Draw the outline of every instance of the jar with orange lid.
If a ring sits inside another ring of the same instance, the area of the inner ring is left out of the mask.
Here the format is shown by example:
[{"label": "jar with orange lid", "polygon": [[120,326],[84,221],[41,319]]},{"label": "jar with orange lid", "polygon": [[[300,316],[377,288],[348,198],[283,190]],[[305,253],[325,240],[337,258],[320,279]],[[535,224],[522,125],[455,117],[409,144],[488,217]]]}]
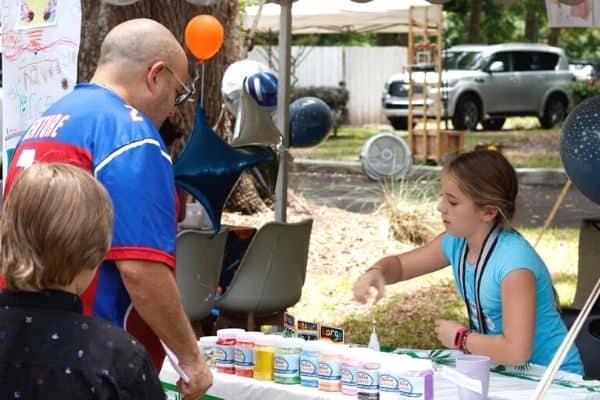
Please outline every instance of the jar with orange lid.
[{"label": "jar with orange lid", "polygon": [[318,376],[319,386],[319,390],[333,392],[337,392],[341,391],[341,366],[342,356],[346,346],[333,344],[323,344],[320,350]]}]

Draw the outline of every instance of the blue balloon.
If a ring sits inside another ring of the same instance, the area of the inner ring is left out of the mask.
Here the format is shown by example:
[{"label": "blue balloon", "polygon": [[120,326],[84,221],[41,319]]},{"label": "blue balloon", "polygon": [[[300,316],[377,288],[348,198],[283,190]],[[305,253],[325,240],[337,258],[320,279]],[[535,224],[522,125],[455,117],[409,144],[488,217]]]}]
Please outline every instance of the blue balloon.
[{"label": "blue balloon", "polygon": [[322,100],[316,97],[303,97],[294,101],[290,106],[290,146],[299,148],[315,146],[325,139],[332,126],[332,115],[329,106]]},{"label": "blue balloon", "polygon": [[245,80],[245,86],[247,91],[254,100],[263,108],[269,112],[275,111],[277,106],[277,87],[278,83],[277,78],[273,73],[264,71],[253,74]]},{"label": "blue balloon", "polygon": [[263,166],[263,176],[271,176],[276,175],[278,166],[276,155],[268,146],[248,146],[238,149],[223,141],[213,130],[206,119],[204,112],[199,102],[197,103],[193,131],[186,145],[174,164],[175,183],[193,196],[205,209],[213,225],[215,232],[219,232],[221,225],[221,216],[225,202],[243,171],[255,167]]},{"label": "blue balloon", "polygon": [[588,198],[595,203],[600,204],[600,179],[598,173],[600,166],[600,96],[596,96],[585,101],[572,110],[563,125],[560,141],[560,154],[566,173],[576,187]]}]

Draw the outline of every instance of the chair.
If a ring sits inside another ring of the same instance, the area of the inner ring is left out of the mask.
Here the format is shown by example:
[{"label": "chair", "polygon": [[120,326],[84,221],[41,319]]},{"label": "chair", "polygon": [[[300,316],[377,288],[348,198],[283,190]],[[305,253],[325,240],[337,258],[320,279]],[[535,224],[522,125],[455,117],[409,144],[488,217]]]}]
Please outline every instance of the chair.
[{"label": "chair", "polygon": [[255,321],[256,316],[279,312],[297,303],[300,298],[306,275],[310,234],[313,221],[309,219],[296,223],[269,222],[257,231],[249,245],[237,271],[230,285],[225,291],[223,295],[216,303],[216,307],[225,312],[240,313],[247,314],[246,329],[251,330],[257,329]]},{"label": "chair", "polygon": [[[578,309],[583,308],[584,304],[591,293],[595,284],[600,277],[600,268],[597,268],[600,258],[600,246],[597,245],[600,239],[600,218],[587,218],[582,221],[579,237],[578,268],[576,290],[573,302],[573,308]],[[593,314],[600,313],[600,300],[597,300],[592,309]]]},{"label": "chair", "polygon": [[223,230],[217,233],[195,229],[184,229],[177,234],[176,247],[176,280],[180,291],[185,312],[191,321],[198,321],[210,315],[215,303],[215,294],[219,279],[227,235],[227,231]]},{"label": "chair", "polygon": [[[581,330],[575,339],[575,343],[579,351],[584,367],[585,376],[594,379],[600,379],[600,313],[591,313],[585,321]],[[581,310],[570,308],[561,310],[561,316],[567,328],[570,328]]]}]

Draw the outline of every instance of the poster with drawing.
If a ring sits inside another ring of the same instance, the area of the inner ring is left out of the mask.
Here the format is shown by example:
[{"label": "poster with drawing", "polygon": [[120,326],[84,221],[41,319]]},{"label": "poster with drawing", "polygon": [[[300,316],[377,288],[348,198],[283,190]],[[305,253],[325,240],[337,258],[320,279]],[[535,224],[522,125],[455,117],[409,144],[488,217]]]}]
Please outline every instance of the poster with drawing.
[{"label": "poster with drawing", "polygon": [[19,14],[16,25],[16,29],[29,29],[38,27],[51,26],[56,24],[56,13],[58,0],[18,0]]},{"label": "poster with drawing", "polygon": [[0,0],[1,7],[3,79],[2,126],[2,143],[3,177],[5,176],[9,158],[23,133],[51,104],[72,90],[77,80],[77,64],[81,26],[81,7],[80,0]]},{"label": "poster with drawing", "polygon": [[594,7],[599,0],[584,0],[578,4],[574,5],[568,5],[558,0],[545,0],[546,7],[549,25],[551,27],[586,27],[599,26],[597,22],[594,21]]}]

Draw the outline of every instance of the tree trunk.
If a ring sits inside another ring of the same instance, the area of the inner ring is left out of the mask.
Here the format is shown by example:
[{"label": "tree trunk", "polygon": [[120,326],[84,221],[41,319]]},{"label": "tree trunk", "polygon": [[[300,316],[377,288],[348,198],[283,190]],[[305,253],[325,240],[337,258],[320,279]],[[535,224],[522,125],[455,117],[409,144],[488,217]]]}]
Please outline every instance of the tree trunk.
[{"label": "tree trunk", "polygon": [[550,28],[550,31],[548,39],[548,44],[553,46],[557,46],[560,35],[561,29],[560,27],[553,27],[555,28]]},{"label": "tree trunk", "polygon": [[539,30],[537,22],[537,10],[533,7],[526,7],[525,23],[525,27],[524,36],[526,41],[532,43],[536,43],[539,38]]},{"label": "tree trunk", "polygon": [[469,31],[468,42],[471,43],[480,43],[481,27],[480,29],[481,22],[482,0],[471,0],[470,2]]},{"label": "tree trunk", "polygon": [[[240,52],[240,42],[238,18],[238,0],[220,0],[216,5],[207,7],[197,6],[182,0],[140,0],[130,6],[116,6],[108,5],[99,0],[82,0],[82,37],[78,64],[80,81],[86,81],[90,79],[96,66],[102,39],[111,28],[126,20],[142,17],[154,19],[166,26],[180,41],[187,50],[183,40],[185,26],[192,17],[199,14],[211,14],[218,18],[224,28],[225,38],[221,50],[212,58],[205,63],[196,65],[194,57],[188,52],[190,63],[190,76],[195,77],[197,66],[200,77],[205,76],[198,83],[197,102],[202,94],[203,106],[210,124],[217,124],[216,129],[220,136],[227,138],[231,137],[232,125],[232,116],[225,112],[221,117],[222,106],[221,81],[226,67],[238,59]],[[238,211],[251,213],[266,208],[254,185],[252,178],[244,174],[231,197],[228,208]],[[172,146],[171,151],[174,158],[179,154],[193,127],[195,105],[189,103],[179,108],[173,120],[174,124],[185,133],[183,138],[176,141]]]}]

